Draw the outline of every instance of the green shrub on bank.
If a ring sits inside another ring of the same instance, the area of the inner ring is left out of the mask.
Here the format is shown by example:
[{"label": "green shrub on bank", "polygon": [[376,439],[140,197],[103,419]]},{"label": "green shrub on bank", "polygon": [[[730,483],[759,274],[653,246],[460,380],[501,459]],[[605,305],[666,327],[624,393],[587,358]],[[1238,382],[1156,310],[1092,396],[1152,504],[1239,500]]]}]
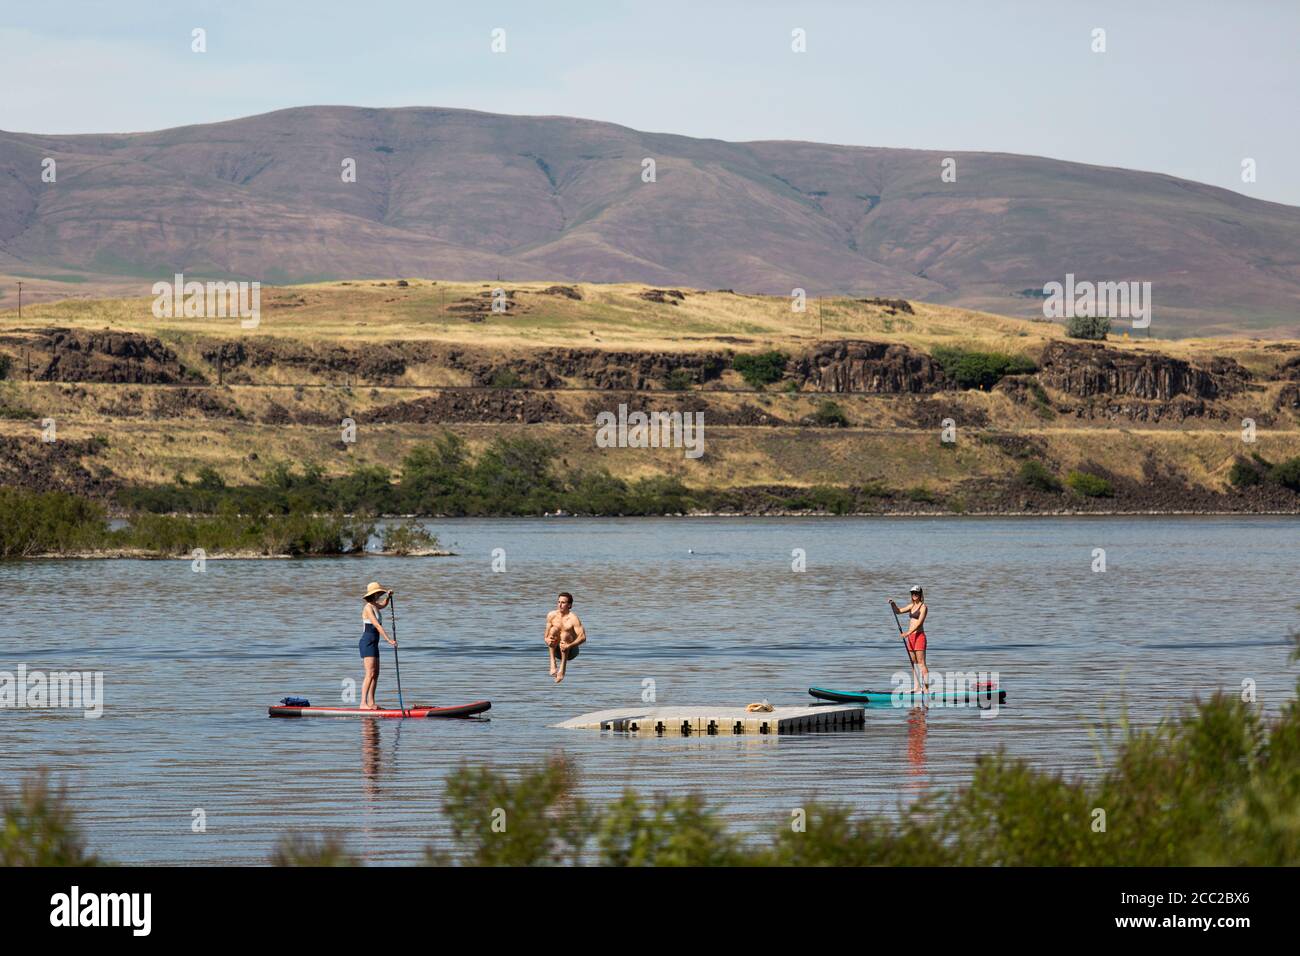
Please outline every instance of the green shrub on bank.
[{"label": "green shrub on bank", "polygon": [[1072,338],[1101,341],[1106,339],[1111,329],[1111,321],[1109,317],[1103,316],[1072,316],[1067,320],[1066,327],[1067,335]]},{"label": "green shrub on bank", "polygon": [[1300,455],[1273,467],[1270,474],[1272,480],[1294,492],[1300,492]]},{"label": "green shrub on bank", "polygon": [[947,346],[937,346],[932,351],[932,356],[939,364],[948,379],[954,382],[959,388],[989,390],[1005,376],[1032,373],[1038,370],[1036,366],[1028,357],[964,349]]},{"label": "green shrub on bank", "polygon": [[187,555],[197,549],[213,552],[251,552],[267,556],[345,555],[363,551],[369,538],[375,533],[376,523],[367,518],[333,514],[296,513],[287,515],[224,515],[201,517],[145,514],[134,516],[126,527],[114,535],[121,547],[140,549],[156,554],[176,556]]},{"label": "green shrub on bank", "polygon": [[67,553],[102,547],[108,543],[110,534],[104,508],[91,501],[61,492],[33,492],[18,488],[0,487],[0,558],[22,557],[42,553]]},{"label": "green shrub on bank", "polygon": [[848,419],[840,405],[832,401],[827,400],[820,403],[811,417],[814,424],[820,427],[847,427],[849,423]]},{"label": "green shrub on bank", "polygon": [[490,387],[497,389],[516,389],[526,387],[526,383],[514,370],[508,369],[498,369],[493,374],[490,383]]},{"label": "green shrub on bank", "polygon": [[199,548],[209,552],[246,551],[264,555],[340,555],[360,552],[375,532],[375,520],[362,516],[300,512],[289,514],[239,514],[227,510],[215,515],[186,516],[145,513],[135,514],[121,527],[110,530],[102,505],[62,492],[37,493],[15,488],[0,488],[0,559],[112,549],[140,550],[156,555],[183,556]]},{"label": "green shrub on bank", "polygon": [[1278,464],[1274,464],[1253,452],[1250,459],[1236,458],[1229,471],[1228,480],[1235,487],[1239,489],[1256,486],[1264,482],[1271,482],[1300,493],[1300,456],[1292,458]]},{"label": "green shrub on bank", "polygon": [[1260,484],[1265,476],[1265,471],[1261,469],[1256,462],[1238,458],[1233,463],[1229,471],[1228,480],[1232,486],[1239,488],[1251,487]]},{"label": "green shrub on bank", "polygon": [[1112,484],[1103,477],[1088,473],[1075,470],[1067,474],[1066,483],[1070,489],[1077,493],[1086,497],[1113,497],[1114,491]]},{"label": "green shrub on bank", "polygon": [[1019,473],[1021,483],[1032,489],[1054,493],[1062,491],[1062,483],[1041,462],[1032,459],[1022,462]]},{"label": "green shrub on bank", "polygon": [[774,350],[762,353],[743,353],[735,355],[732,362],[733,367],[751,388],[760,388],[778,381],[783,377],[789,357],[781,351]]},{"label": "green shrub on bank", "polygon": [[415,552],[425,552],[439,549],[439,539],[420,522],[404,521],[387,524],[382,531],[382,550],[387,553],[405,555]]},{"label": "green shrub on bank", "polygon": [[665,386],[668,390],[681,391],[689,389],[694,382],[694,377],[690,370],[683,368],[678,368],[671,371],[665,379]]}]

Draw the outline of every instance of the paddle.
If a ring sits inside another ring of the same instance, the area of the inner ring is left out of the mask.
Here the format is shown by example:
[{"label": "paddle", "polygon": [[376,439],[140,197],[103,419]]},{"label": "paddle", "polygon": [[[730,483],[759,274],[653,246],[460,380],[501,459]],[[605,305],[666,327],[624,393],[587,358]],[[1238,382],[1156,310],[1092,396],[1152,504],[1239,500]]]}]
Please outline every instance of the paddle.
[{"label": "paddle", "polygon": [[[893,602],[891,600],[891,610],[900,636],[903,640],[904,645],[909,661],[910,666],[915,683],[920,687],[920,682],[917,674],[915,661],[913,660],[911,652],[907,645],[906,637],[904,633],[898,618],[898,613]],[[922,696],[924,700],[924,688],[922,688]]]},{"label": "paddle", "polygon": [[398,690],[399,696],[399,708],[405,718],[405,709],[402,695],[400,677],[400,661],[398,656],[396,627],[395,606],[395,598],[393,592],[389,591],[389,598],[390,617],[393,634],[394,648],[394,655]]}]

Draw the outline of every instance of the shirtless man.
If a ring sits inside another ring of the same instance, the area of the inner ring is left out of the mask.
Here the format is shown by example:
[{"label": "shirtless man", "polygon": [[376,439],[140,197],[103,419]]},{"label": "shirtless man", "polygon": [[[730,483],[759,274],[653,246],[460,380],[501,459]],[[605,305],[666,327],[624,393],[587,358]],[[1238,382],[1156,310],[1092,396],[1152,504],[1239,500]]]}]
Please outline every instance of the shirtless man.
[{"label": "shirtless man", "polygon": [[573,598],[569,592],[561,592],[558,596],[556,609],[548,613],[546,620],[545,641],[550,659],[550,673],[557,685],[564,679],[567,662],[578,655],[580,645],[586,641],[585,629],[577,615],[572,612]]}]

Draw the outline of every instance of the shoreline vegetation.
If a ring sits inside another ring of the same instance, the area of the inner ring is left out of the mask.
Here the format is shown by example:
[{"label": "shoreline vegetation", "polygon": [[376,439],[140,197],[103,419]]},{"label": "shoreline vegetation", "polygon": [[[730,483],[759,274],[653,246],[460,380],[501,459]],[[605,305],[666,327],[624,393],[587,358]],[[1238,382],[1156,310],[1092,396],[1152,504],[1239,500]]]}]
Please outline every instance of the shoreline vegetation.
[{"label": "shoreline vegetation", "polygon": [[[63,492],[31,492],[20,489],[0,488],[0,558],[197,558],[208,559],[386,555],[399,556],[444,556],[452,554],[440,548],[437,537],[417,520],[402,520],[379,528],[377,519],[367,515],[321,514],[300,511],[280,513],[263,510],[246,514],[224,509],[221,513],[198,515],[133,513],[115,528],[103,504]],[[378,535],[382,544],[378,551],[367,551],[367,545]]]},{"label": "shoreline vegetation", "polygon": [[[526,437],[544,441],[561,487],[539,490],[549,507],[501,508],[482,468],[483,492],[364,504],[373,514],[583,514],[1174,513],[1300,513],[1300,340],[1146,338],[1123,328],[1087,330],[911,300],[843,296],[818,298],[799,313],[787,297],[628,284],[459,282],[406,278],[334,281],[264,289],[261,325],[246,331],[222,317],[154,317],[147,297],[49,302],[0,316],[0,485],[87,495],[129,515],[137,508],[119,499],[129,489],[163,489],[215,466],[229,487],[256,487],[275,461],[321,470],[336,487],[365,480],[364,469],[390,470],[389,484],[405,484],[397,465],[442,430],[459,435],[478,463],[503,453],[499,439]],[[652,413],[707,424],[707,436],[675,434],[669,445],[599,433],[602,416],[622,418]],[[203,513],[183,502],[144,509],[158,513]],[[355,512],[332,504],[309,510]]]},{"label": "shoreline vegetation", "polygon": [[[1293,697],[1273,719],[1237,697],[1218,693],[1149,730],[1109,729],[1103,743],[1115,749],[1108,768],[1094,779],[1071,779],[1000,752],[980,757],[969,785],[921,800],[896,814],[864,816],[843,804],[804,800],[802,827],[792,826],[788,810],[778,811],[779,820],[755,834],[731,829],[720,802],[697,793],[644,795],[627,788],[618,800],[597,806],[580,795],[576,763],[560,754],[509,776],[487,766],[464,764],[444,782],[439,829],[448,834],[424,845],[424,865],[507,866],[569,865],[640,866],[1283,866],[1300,863],[1300,705]],[[86,866],[110,864],[90,851],[77,824],[67,792],[38,770],[13,788],[0,788],[0,866]],[[295,833],[282,837],[268,859],[276,866],[356,866],[363,862],[338,836]],[[492,807],[505,811],[511,825],[498,833]]]},{"label": "shoreline vegetation", "polygon": [[[422,520],[428,517],[822,515],[844,516],[1218,514],[1242,512],[1213,509],[1125,508],[1108,478],[1074,469],[1061,477],[1036,460],[1025,460],[1017,482],[1017,494],[1034,498],[1037,510],[971,508],[963,499],[916,487],[898,490],[877,482],[851,487],[696,489],[671,476],[653,476],[627,481],[597,467],[577,472],[559,468],[548,444],[528,437],[498,438],[473,458],[464,439],[447,430],[430,443],[411,447],[395,472],[378,465],[359,465],[343,476],[327,476],[318,465],[273,464],[254,484],[231,485],[212,467],[201,468],[192,480],[178,473],[165,485],[125,485],[106,502],[66,492],[0,487],[0,557],[192,557],[197,548],[210,558],[362,555],[376,536],[383,541],[378,553],[403,556],[446,555]],[[1273,465],[1258,457],[1234,469],[1234,485],[1300,492],[1300,457]],[[1294,510],[1260,507],[1249,513],[1300,513],[1299,495]]]}]

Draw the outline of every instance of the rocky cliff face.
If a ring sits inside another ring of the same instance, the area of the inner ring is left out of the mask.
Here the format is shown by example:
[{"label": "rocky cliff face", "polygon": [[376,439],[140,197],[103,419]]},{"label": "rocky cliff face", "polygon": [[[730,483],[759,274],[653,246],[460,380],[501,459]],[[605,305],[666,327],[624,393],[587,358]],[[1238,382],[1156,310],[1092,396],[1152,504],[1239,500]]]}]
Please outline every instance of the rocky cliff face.
[{"label": "rocky cliff face", "polygon": [[483,423],[516,422],[528,424],[570,421],[574,420],[547,397],[521,390],[502,390],[476,392],[446,391],[408,401],[380,407],[358,416],[359,421],[377,423]]},{"label": "rocky cliff face", "polygon": [[745,402],[737,409],[724,408],[713,402],[709,393],[656,393],[652,395],[632,392],[615,393],[591,399],[585,405],[585,422],[595,422],[596,416],[604,412],[616,413],[620,404],[626,405],[629,412],[688,414],[698,412],[704,414],[707,425],[718,426],[773,426],[787,424],[784,420],[757,406]]},{"label": "rocky cliff face", "polygon": [[730,354],[718,352],[624,352],[587,348],[545,348],[525,356],[501,358],[479,355],[467,350],[452,350],[446,359],[449,367],[469,372],[473,385],[493,385],[501,374],[510,374],[529,387],[553,387],[567,383],[605,389],[639,389],[662,386],[673,372],[683,369],[694,383],[701,384],[717,379],[730,364]]},{"label": "rocky cliff face", "polygon": [[788,370],[801,385],[816,391],[838,393],[854,392],[880,394],[928,393],[943,389],[946,384],[942,370],[930,356],[902,345],[877,342],[847,340],[824,344],[791,361]]},{"label": "rocky cliff face", "polygon": [[212,367],[214,380],[219,367],[224,381],[237,384],[249,380],[243,370],[275,367],[300,371],[307,377],[332,381],[350,377],[364,384],[388,384],[405,373],[408,365],[430,360],[437,352],[425,343],[381,343],[355,348],[336,345],[314,347],[267,337],[255,337],[247,339],[204,343],[201,349],[202,359]]},{"label": "rocky cliff face", "polygon": [[[134,333],[64,329],[46,329],[39,332],[31,341],[34,378],[41,381],[82,382],[124,384],[171,384],[197,380],[196,376],[182,366],[176,355],[157,338]],[[42,363],[37,366],[37,355]]]},{"label": "rocky cliff face", "polygon": [[1039,379],[1044,384],[1072,396],[1083,398],[1124,396],[1138,399],[1168,401],[1180,395],[1196,399],[1212,400],[1239,392],[1253,376],[1233,359],[1215,358],[1208,366],[1202,367],[1174,357],[1146,352],[1125,352],[1093,343],[1051,342],[1044,350],[1040,363]]}]

